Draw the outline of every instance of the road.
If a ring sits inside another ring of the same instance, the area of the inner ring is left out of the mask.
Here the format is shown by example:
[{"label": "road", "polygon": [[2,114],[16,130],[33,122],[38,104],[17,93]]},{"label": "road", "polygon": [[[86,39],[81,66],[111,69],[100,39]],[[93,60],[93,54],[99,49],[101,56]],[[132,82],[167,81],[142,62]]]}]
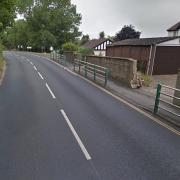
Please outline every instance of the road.
[{"label": "road", "polygon": [[7,71],[2,85],[0,91],[0,179],[5,180],[162,180],[180,180],[180,137],[175,133],[155,122],[141,113],[121,102],[79,77],[65,70],[54,63],[44,58],[24,53],[6,52],[7,66]]}]

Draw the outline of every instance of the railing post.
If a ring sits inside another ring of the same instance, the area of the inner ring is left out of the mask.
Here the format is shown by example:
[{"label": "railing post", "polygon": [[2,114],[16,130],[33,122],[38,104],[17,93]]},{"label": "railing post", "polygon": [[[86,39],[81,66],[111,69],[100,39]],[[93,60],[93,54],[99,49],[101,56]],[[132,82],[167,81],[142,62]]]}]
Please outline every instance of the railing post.
[{"label": "railing post", "polygon": [[96,65],[94,63],[94,81],[96,81]]},{"label": "railing post", "polygon": [[67,60],[65,54],[64,56],[64,66],[68,65],[67,64]]},{"label": "railing post", "polygon": [[154,109],[154,114],[157,114],[158,112],[160,100],[161,90],[161,86],[159,83],[157,86],[157,90],[155,102]]},{"label": "railing post", "polygon": [[87,62],[85,62],[85,77],[87,77]]},{"label": "railing post", "polygon": [[75,70],[75,65],[76,61],[75,63],[76,60],[74,58],[74,65],[73,63],[74,67],[74,72]]},{"label": "railing post", "polygon": [[81,63],[79,59],[78,61],[79,65],[79,75],[80,73]]},{"label": "railing post", "polygon": [[108,77],[109,71],[106,67],[105,72],[105,87],[107,84]]}]

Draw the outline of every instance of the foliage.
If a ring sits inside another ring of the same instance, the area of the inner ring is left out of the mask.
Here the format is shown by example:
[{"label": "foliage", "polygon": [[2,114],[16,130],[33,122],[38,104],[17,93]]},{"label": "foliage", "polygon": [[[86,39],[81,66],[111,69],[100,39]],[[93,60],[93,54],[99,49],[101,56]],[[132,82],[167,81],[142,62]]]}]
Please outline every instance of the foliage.
[{"label": "foliage", "polygon": [[105,32],[103,31],[99,33],[99,38],[102,39],[100,38],[105,38]]},{"label": "foliage", "polygon": [[114,40],[116,41],[120,41],[122,40],[136,38],[140,38],[141,32],[135,30],[135,27],[131,25],[125,25],[116,35]]},{"label": "foliage", "polygon": [[71,42],[70,42],[63,44],[62,48],[64,50],[62,51],[67,51],[76,52],[78,50],[78,46],[75,44]]},{"label": "foliage", "polygon": [[152,81],[152,77],[144,74],[142,74],[143,84],[145,86],[149,87],[151,85]]},{"label": "foliage", "polygon": [[0,3],[0,32],[2,32],[6,27],[11,25],[14,20],[15,14],[15,8],[16,0],[1,0]]},{"label": "foliage", "polygon": [[83,56],[94,55],[94,51],[91,49],[81,47],[78,49],[78,53],[82,55]]},{"label": "foliage", "polygon": [[[40,51],[42,49],[49,49],[51,45],[56,49],[62,46],[66,42],[75,41],[77,37],[81,35],[78,28],[80,24],[81,20],[81,15],[76,12],[76,6],[72,4],[70,0],[18,0],[18,12],[22,13],[24,17],[23,23],[18,22],[14,23],[13,27],[7,32],[8,36],[5,36],[5,41],[12,47],[16,49],[17,45],[24,44],[24,46],[31,46],[35,49]],[[23,28],[20,26],[23,25]],[[13,41],[10,40],[13,39]]]},{"label": "foliage", "polygon": [[3,48],[4,48],[2,44],[0,42],[0,77],[1,79],[1,75],[3,70],[4,63],[2,54]]},{"label": "foliage", "polygon": [[28,43],[28,32],[27,25],[25,20],[19,20],[15,22],[14,23],[12,27],[13,28],[9,28],[4,32],[3,41],[4,45],[8,48],[17,48],[18,46],[27,47]]},{"label": "foliage", "polygon": [[90,40],[88,33],[87,35],[83,35],[80,41],[80,45],[84,45],[86,43]]}]

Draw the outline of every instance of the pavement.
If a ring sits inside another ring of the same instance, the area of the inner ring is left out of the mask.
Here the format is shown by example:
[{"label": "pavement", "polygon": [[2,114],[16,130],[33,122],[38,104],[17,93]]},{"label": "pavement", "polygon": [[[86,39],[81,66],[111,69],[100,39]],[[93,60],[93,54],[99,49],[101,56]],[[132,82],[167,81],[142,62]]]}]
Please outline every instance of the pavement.
[{"label": "pavement", "polygon": [[180,142],[179,133],[161,124],[154,121],[148,116],[131,107],[127,104],[109,95],[100,89],[75,74],[71,73],[45,58],[25,53],[6,52],[5,56],[7,60],[7,68],[5,77],[0,89],[0,179],[5,180],[93,180],[157,180],[179,180],[180,174]]}]

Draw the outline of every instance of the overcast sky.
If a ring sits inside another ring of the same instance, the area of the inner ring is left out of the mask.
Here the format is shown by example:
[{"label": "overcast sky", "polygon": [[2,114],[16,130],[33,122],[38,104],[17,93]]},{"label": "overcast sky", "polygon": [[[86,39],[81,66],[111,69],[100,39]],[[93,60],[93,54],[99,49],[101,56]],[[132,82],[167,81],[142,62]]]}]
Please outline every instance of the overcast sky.
[{"label": "overcast sky", "polygon": [[82,14],[82,23],[80,29],[85,34],[89,34],[91,38],[97,38],[100,31],[105,31],[106,35],[114,35],[118,31],[125,25],[131,24],[135,26],[137,30],[142,31],[142,37],[148,37],[167,36],[166,30],[171,26],[180,21],[180,0],[72,0],[72,3],[77,5],[78,12]]}]

